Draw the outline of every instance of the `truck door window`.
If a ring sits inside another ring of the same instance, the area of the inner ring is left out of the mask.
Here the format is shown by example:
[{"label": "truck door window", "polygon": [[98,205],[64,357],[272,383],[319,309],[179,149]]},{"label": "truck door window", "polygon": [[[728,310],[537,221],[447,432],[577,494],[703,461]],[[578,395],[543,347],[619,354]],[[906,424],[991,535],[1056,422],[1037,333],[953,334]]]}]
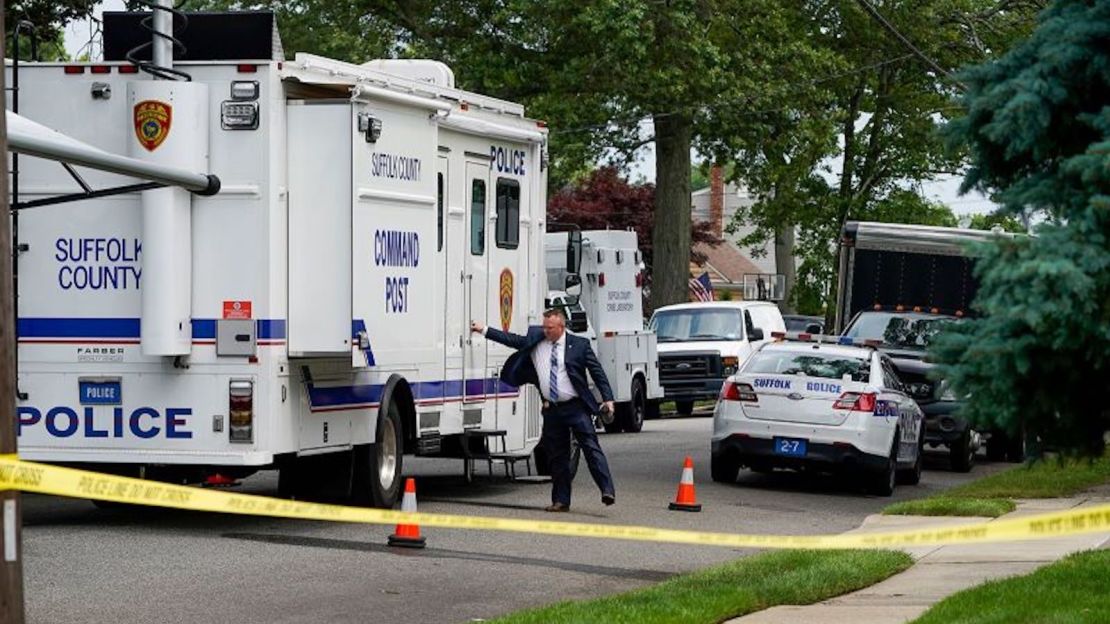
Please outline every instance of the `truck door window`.
[{"label": "truck door window", "polygon": [[746,309],[744,312],[744,317],[745,333],[747,336],[751,336],[753,332],[754,326],[750,312]]},{"label": "truck door window", "polygon": [[486,186],[484,181],[476,179],[472,182],[471,217],[470,221],[471,229],[471,255],[483,255],[485,247],[484,235],[485,231]]},{"label": "truck door window", "polygon": [[497,216],[495,238],[495,242],[498,248],[513,249],[518,248],[519,240],[519,219],[520,187],[517,181],[499,177],[496,188],[496,212]]},{"label": "truck door window", "polygon": [[437,251],[442,251],[443,247],[444,215],[444,176],[440,172],[437,176]]}]

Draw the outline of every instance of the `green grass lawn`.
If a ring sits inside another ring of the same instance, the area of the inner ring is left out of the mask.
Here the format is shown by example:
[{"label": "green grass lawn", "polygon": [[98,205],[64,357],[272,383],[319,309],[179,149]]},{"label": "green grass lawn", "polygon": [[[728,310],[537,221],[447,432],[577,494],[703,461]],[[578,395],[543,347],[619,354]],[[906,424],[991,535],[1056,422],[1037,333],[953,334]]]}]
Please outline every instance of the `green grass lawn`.
[{"label": "green grass lawn", "polygon": [[602,622],[646,624],[668,623],[695,624],[711,624],[780,604],[809,604],[869,586],[909,567],[913,560],[905,553],[890,551],[840,550],[828,551],[801,551],[792,550],[763,553],[718,566],[679,576],[646,588],[588,601],[558,603],[544,607],[515,613],[493,621],[512,624],[587,623]]},{"label": "green grass lawn", "polygon": [[893,504],[882,511],[886,514],[908,515],[984,516],[997,517],[1014,509],[1012,498],[1050,498],[1070,496],[1091,487],[1110,481],[1110,456],[1095,460],[1068,460],[1046,459],[1030,465],[1023,465],[976,480],[927,498]]},{"label": "green grass lawn", "polygon": [[990,582],[955,594],[935,605],[912,624],[1000,624],[1013,622],[1098,623],[1110,621],[1110,591],[1106,591],[1110,580],[1110,551],[1100,550],[1078,553],[1024,576]]}]

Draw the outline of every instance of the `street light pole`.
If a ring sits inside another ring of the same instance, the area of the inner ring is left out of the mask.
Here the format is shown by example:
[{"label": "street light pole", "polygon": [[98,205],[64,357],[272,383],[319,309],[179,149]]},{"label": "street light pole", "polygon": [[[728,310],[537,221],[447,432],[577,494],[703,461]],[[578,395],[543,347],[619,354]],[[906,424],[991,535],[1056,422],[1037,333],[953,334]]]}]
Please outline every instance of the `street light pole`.
[{"label": "street light pole", "polygon": [[[10,216],[7,157],[0,159],[0,230],[0,454],[11,455],[17,453],[15,421],[16,385],[15,373],[16,351],[12,267],[13,255]],[[21,503],[19,490],[0,491],[0,623],[24,624],[23,582],[21,552]],[[0,155],[7,155],[7,133],[5,116],[0,114]],[[0,58],[4,58],[4,14],[7,2],[0,0]],[[0,72],[0,111],[6,108],[5,72]]]}]

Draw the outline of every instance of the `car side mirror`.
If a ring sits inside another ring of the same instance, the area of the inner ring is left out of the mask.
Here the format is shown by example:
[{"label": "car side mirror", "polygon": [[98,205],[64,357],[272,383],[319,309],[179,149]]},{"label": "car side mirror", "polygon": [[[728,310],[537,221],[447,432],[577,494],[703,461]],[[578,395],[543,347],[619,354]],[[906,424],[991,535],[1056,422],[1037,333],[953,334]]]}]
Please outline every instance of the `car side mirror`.
[{"label": "car side mirror", "polygon": [[567,296],[568,302],[571,306],[577,303],[582,291],[582,283],[581,276],[575,273],[566,275],[564,290]]},{"label": "car side mirror", "polygon": [[749,341],[760,341],[764,339],[764,334],[762,328],[752,328],[749,333]]}]

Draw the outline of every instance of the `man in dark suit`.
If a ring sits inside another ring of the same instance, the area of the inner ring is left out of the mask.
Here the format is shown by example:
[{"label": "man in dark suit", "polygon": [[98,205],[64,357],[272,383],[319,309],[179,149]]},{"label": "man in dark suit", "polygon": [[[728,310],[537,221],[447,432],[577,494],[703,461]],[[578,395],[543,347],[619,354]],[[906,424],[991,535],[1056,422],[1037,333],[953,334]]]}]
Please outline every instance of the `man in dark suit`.
[{"label": "man in dark suit", "polygon": [[565,316],[559,309],[545,311],[542,326],[530,326],[525,337],[472,322],[471,330],[483,334],[489,339],[517,350],[504,364],[501,374],[502,381],[517,386],[532,384],[539,388],[543,401],[543,423],[542,442],[547,454],[553,483],[552,504],[544,509],[551,512],[564,512],[569,509],[571,497],[570,436],[574,435],[584,455],[591,474],[599,488],[605,505],[612,505],[615,501],[614,486],[605,456],[599,444],[590,414],[599,412],[599,405],[589,388],[586,376],[588,371],[604,400],[604,406],[612,413],[613,395],[605,374],[587,339],[565,333]]}]

